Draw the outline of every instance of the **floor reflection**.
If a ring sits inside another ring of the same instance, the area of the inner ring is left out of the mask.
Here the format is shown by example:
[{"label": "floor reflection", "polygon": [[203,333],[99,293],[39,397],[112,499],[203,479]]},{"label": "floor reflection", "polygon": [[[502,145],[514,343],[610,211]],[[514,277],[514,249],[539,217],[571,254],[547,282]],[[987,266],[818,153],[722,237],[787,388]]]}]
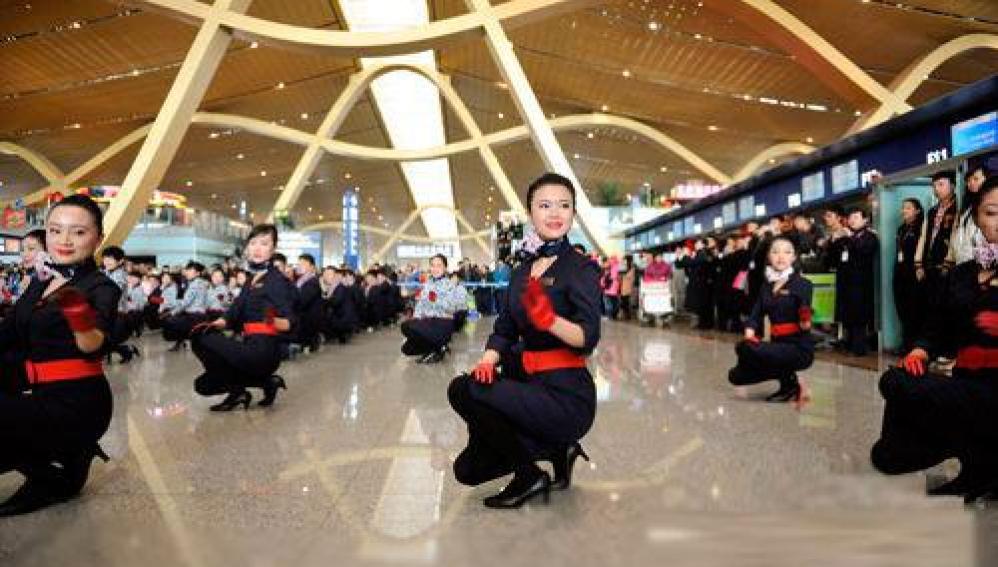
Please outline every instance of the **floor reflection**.
[{"label": "floor reflection", "polygon": [[[734,359],[732,344],[699,336],[606,322],[603,341],[591,361],[600,403],[596,425],[584,442],[594,462],[581,464],[573,490],[518,512],[484,510],[479,499],[499,489],[500,482],[470,490],[455,483],[449,467],[467,438],[463,423],[450,411],[445,392],[450,378],[474,364],[491,321],[472,322],[455,340],[453,355],[440,365],[420,366],[398,355],[400,338],[395,330],[362,335],[348,346],[330,345],[317,354],[286,364],[281,371],[290,386],[274,408],[219,415],[207,411],[212,401],[194,395],[190,384],[200,370],[189,352],[168,353],[158,336],[143,338],[142,357],[129,366],[114,365],[110,374],[116,399],[114,422],[102,443],[115,460],[94,466],[94,477],[83,499],[27,518],[0,521],[0,562],[4,565],[134,565],[159,561],[183,565],[287,565],[371,564],[506,565],[538,561],[582,565],[661,564],[662,558],[700,565],[877,565],[985,565],[998,560],[995,511],[966,511],[956,499],[926,499],[922,475],[888,479],[871,470],[867,451],[878,431],[882,406],[876,391],[876,372],[820,361],[803,375],[811,390],[811,402],[799,408],[760,402],[776,383],[735,390],[725,380]],[[0,494],[12,492],[20,479],[0,476]]]}]

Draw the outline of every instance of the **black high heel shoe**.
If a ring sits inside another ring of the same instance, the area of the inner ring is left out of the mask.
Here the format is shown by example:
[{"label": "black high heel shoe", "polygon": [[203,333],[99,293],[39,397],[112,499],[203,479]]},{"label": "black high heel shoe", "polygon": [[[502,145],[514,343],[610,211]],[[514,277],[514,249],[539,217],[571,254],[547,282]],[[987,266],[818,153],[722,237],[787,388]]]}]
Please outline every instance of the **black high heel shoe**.
[{"label": "black high heel shoe", "polygon": [[52,462],[34,466],[22,471],[28,477],[23,485],[8,499],[0,505],[0,517],[9,517],[30,513],[52,505],[68,501],[79,495],[89,476],[89,471],[93,458],[97,457],[106,462],[110,459],[96,442],[91,448],[61,456]]},{"label": "black high heel shoe", "polygon": [[282,377],[275,375],[270,377],[268,383],[263,387],[264,393],[263,399],[258,402],[258,405],[264,407],[269,407],[275,402],[277,395],[279,389],[287,389],[286,384]]},{"label": "black high heel shoe", "polygon": [[801,386],[796,376],[793,376],[791,380],[787,381],[782,381],[779,390],[765,398],[766,402],[772,402],[776,403],[787,402],[798,399],[801,394]]},{"label": "black high heel shoe", "polygon": [[137,357],[141,357],[141,353],[139,349],[134,345],[130,345],[130,350],[132,355]]},{"label": "black high heel shoe", "polygon": [[240,405],[242,405],[244,410],[247,410],[252,398],[251,394],[246,390],[239,392],[235,392],[229,393],[225,399],[218,404],[211,406],[209,410],[216,412],[227,412],[231,411]]},{"label": "black high heel shoe", "polygon": [[550,476],[545,471],[539,471],[538,476],[532,480],[522,480],[515,477],[511,483],[498,494],[484,499],[483,503],[487,508],[506,509],[518,508],[536,496],[541,495],[545,504],[549,502],[552,483]]},{"label": "black high heel shoe", "polygon": [[172,347],[168,349],[168,352],[177,352],[181,350],[186,350],[187,344],[185,340],[176,341]]},{"label": "black high heel shoe", "polygon": [[555,476],[551,486],[551,490],[564,490],[570,488],[575,462],[581,456],[586,462],[590,462],[590,458],[582,447],[580,443],[576,442],[559,455],[552,459]]}]

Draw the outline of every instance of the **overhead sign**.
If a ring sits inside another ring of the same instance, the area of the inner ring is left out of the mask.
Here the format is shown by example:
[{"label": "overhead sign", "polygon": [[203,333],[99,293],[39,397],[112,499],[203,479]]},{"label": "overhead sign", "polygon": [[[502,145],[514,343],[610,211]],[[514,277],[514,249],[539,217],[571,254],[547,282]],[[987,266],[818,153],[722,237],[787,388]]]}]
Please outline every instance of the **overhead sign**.
[{"label": "overhead sign", "polygon": [[691,181],[679,184],[674,187],[672,191],[672,197],[677,200],[699,200],[722,190],[723,186],[715,184],[709,184],[699,181]]},{"label": "overhead sign", "polygon": [[994,111],[953,125],[951,129],[953,155],[960,155],[991,147],[998,145],[998,111]]},{"label": "overhead sign", "polygon": [[408,244],[398,245],[396,250],[398,259],[404,258],[423,259],[430,258],[436,255],[441,254],[448,258],[452,258],[456,256],[456,251],[453,243],[436,243],[434,244],[424,244],[416,245]]},{"label": "overhead sign", "polygon": [[343,235],[344,241],[343,246],[344,254],[343,261],[345,265],[354,270],[358,270],[360,266],[359,243],[359,198],[355,189],[349,189],[344,192],[342,201],[343,209],[342,220],[343,218]]},{"label": "overhead sign", "polygon": [[322,238],[320,232],[307,232],[283,231],[280,233],[278,251],[283,254],[288,258],[289,263],[293,264],[302,254],[310,254],[315,260],[321,264],[322,260]]}]

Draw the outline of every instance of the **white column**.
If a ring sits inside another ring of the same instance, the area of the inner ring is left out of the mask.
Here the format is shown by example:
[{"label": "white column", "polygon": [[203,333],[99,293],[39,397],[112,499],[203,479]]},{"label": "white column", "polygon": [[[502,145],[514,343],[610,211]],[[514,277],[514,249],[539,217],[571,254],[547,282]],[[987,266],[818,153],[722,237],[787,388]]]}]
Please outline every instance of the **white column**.
[{"label": "white column", "polygon": [[577,189],[577,210],[580,226],[595,246],[603,253],[616,252],[611,247],[607,236],[595,217],[592,205],[563,152],[515,53],[512,44],[508,39],[488,0],[465,0],[470,10],[485,15],[484,22],[485,38],[497,66],[506,83],[521,116],[527,126],[534,144],[547,168],[570,179]]},{"label": "white column", "polygon": [[105,216],[105,236],[102,246],[122,243],[144,211],[153,192],[161,182],[218,67],[232,39],[232,30],[220,26],[221,17],[227,11],[244,13],[253,0],[216,0],[204,20],[151,128],[116,197],[112,202]]},{"label": "white column", "polygon": [[399,227],[389,238],[382,247],[373,254],[370,260],[371,263],[379,262],[382,258],[399,239],[417,218],[422,211],[422,208],[415,208]]}]

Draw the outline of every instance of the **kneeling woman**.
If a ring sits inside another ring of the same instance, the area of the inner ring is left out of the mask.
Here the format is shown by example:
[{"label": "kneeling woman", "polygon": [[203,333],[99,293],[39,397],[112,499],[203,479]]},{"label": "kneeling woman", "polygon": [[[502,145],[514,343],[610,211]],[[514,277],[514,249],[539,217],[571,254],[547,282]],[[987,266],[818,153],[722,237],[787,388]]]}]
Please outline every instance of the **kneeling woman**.
[{"label": "kneeling woman", "polygon": [[402,347],[402,353],[409,356],[419,356],[418,361],[422,363],[435,363],[441,361],[449,350],[448,344],[455,329],[454,313],[467,307],[462,302],[463,295],[456,285],[446,276],[447,260],[443,255],[435,255],[430,260],[430,277],[416,293],[416,304],[412,318],[401,325],[401,330],[406,340]]},{"label": "kneeling woman", "polygon": [[[222,402],[211,407],[211,411],[230,411],[240,405],[247,409],[252,397],[246,389],[252,387],[263,388],[264,396],[258,405],[269,406],[274,403],[279,389],[287,388],[282,378],[274,375],[280,364],[280,335],[290,332],[293,315],[293,290],[287,278],[271,264],[271,259],[277,244],[277,230],[272,224],[254,226],[247,240],[245,252],[250,277],[244,289],[221,318],[197,326],[192,332],[192,350],[204,366],[205,372],[195,380],[195,391],[204,396],[228,394]],[[241,333],[241,338],[228,338],[219,331],[227,327]]]},{"label": "kneeling woman", "polygon": [[10,315],[0,323],[0,350],[16,349],[25,355],[26,389],[21,384],[14,394],[0,393],[0,474],[15,470],[26,476],[26,481],[12,497],[0,505],[0,517],[26,513],[76,496],[85,484],[93,456],[106,458],[97,443],[107,430],[112,416],[112,395],[100,361],[111,347],[111,335],[121,291],[115,283],[99,271],[93,257],[102,236],[102,214],[96,203],[85,196],[69,196],[51,207],[46,222],[46,244],[50,259],[40,266]]},{"label": "kneeling woman", "polygon": [[[986,240],[974,248],[975,260],[960,264],[952,270],[946,283],[913,350],[903,358],[899,366],[888,370],[880,379],[880,390],[885,402],[881,437],[872,448],[872,464],[884,474],[902,474],[926,469],[950,458],[958,458],[961,464],[960,474],[949,483],[928,490],[930,495],[963,495],[968,502],[984,497],[994,499],[998,494],[998,327],[998,178],[992,178],[982,187],[980,200],[971,211]],[[939,356],[954,354],[955,362],[951,378],[926,371],[927,361]]]},{"label": "kneeling woman", "polygon": [[[598,266],[572,248],[566,236],[572,225],[575,208],[575,189],[568,179],[549,172],[532,183],[526,195],[535,232],[524,246],[529,254],[511,276],[509,291],[484,352],[473,372],[454,379],[448,389],[449,402],[468,424],[469,442],[454,464],[455,477],[463,484],[476,485],[513,473],[515,478],[500,493],[483,501],[490,508],[516,508],[538,494],[547,499],[550,490],[569,488],[574,462],[580,455],[587,459],[578,441],[590,430],[596,414],[596,395],[593,379],[586,366],[586,358],[599,342],[601,292]],[[540,459],[554,464],[555,480],[535,464]]]},{"label": "kneeling woman", "polygon": [[[736,347],[738,362],[729,372],[729,381],[736,386],[754,384],[773,379],[779,380],[779,390],[765,399],[772,402],[783,402],[801,399],[801,387],[796,373],[811,366],[814,358],[814,344],[810,334],[812,318],[812,283],[794,271],[793,265],[796,258],[794,244],[788,238],[778,236],[771,243],[768,254],[768,265],[765,272],[766,280],[745,327],[744,338]],[[771,341],[763,344],[760,339],[765,317],[769,317]]]}]

